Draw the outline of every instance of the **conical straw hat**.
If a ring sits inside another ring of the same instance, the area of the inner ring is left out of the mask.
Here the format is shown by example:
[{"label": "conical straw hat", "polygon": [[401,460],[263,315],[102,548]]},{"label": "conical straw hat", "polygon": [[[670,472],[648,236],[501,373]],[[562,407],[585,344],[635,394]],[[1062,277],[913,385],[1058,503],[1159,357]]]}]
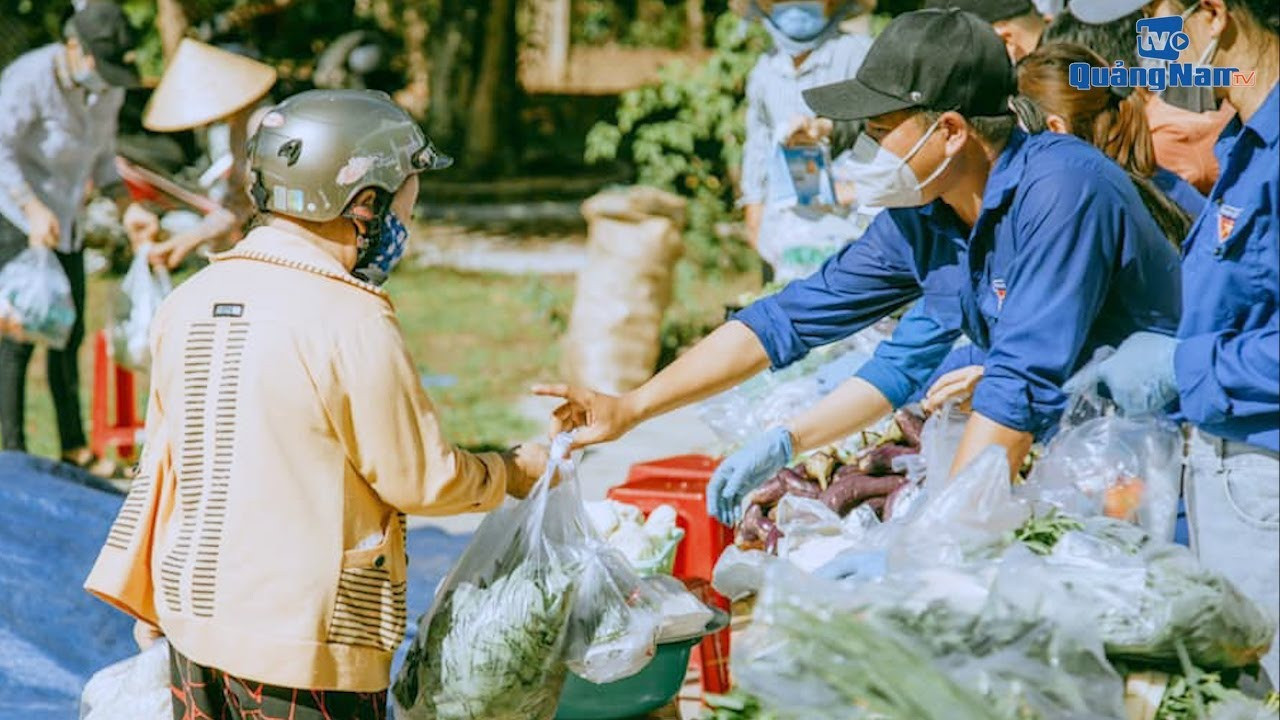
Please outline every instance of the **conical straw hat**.
[{"label": "conical straw hat", "polygon": [[276,70],[267,64],[217,48],[190,38],[182,40],[151,96],[143,116],[143,126],[151,131],[170,132],[195,128],[218,120],[250,105],[268,92],[277,78]]}]

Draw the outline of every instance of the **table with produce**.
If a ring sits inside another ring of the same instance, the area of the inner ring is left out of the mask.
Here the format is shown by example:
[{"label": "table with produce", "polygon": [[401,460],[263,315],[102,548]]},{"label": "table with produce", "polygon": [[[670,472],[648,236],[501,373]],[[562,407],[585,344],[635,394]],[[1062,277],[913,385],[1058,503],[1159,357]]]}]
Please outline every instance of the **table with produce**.
[{"label": "table with produce", "polygon": [[[697,550],[686,540],[687,509],[661,505],[647,511],[616,501],[583,502],[570,460],[558,463],[531,497],[489,516],[443,585],[393,688],[401,718],[606,720],[631,717],[736,720],[1194,720],[1249,720],[1278,717],[1280,699],[1259,689],[1257,664],[1274,637],[1274,618],[1173,539],[1180,494],[1180,432],[1156,420],[1124,418],[1098,398],[1075,398],[1053,440],[1035,448],[1011,485],[1004,451],[992,447],[951,479],[931,468],[949,469],[966,417],[951,406],[926,418],[915,408],[902,409],[873,429],[802,457],[746,496],[729,546],[716,551],[712,586],[734,609],[732,618],[671,573],[678,553]],[[732,621],[729,692],[706,693],[685,678],[695,646]],[[759,401],[779,386],[739,389]],[[677,696],[701,700],[696,713],[673,702]]]}]

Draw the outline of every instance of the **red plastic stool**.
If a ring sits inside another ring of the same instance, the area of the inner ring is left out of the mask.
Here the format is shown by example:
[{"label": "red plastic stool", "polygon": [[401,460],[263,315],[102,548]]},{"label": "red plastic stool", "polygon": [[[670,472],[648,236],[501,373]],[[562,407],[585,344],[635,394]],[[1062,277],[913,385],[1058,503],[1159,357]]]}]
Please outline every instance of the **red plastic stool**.
[{"label": "red plastic stool", "polygon": [[[144,425],[137,414],[134,378],[133,373],[115,364],[110,356],[107,331],[97,332],[94,338],[94,370],[91,415],[90,447],[94,454],[103,457],[109,449],[114,449],[122,460],[132,460],[139,434]],[[115,421],[110,421],[111,388],[114,379]]]},{"label": "red plastic stool", "polygon": [[[699,579],[707,583],[707,600],[727,610],[730,605],[727,599],[715,593],[709,586],[715,564],[723,550],[732,542],[732,531],[706,513],[706,486],[719,460],[700,455],[686,455],[637,464],[630,469],[627,482],[609,490],[608,497],[613,500],[633,505],[648,513],[659,505],[666,504],[676,509],[678,526],[685,530],[685,536],[676,553],[673,570],[673,576],[686,581]],[[728,656],[729,652],[729,632],[728,628],[703,640],[697,656],[702,666],[702,685],[705,693],[723,693],[729,690]]]}]

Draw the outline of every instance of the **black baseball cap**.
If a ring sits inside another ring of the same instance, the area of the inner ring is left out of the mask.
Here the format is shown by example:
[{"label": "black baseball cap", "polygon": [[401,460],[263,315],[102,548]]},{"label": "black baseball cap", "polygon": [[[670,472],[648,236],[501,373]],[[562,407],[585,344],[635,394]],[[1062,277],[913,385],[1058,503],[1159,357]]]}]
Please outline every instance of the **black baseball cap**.
[{"label": "black baseball cap", "polygon": [[1082,22],[1089,24],[1104,24],[1118,20],[1139,10],[1152,0],[1071,0],[1068,5],[1069,12]]},{"label": "black baseball cap", "polygon": [[955,8],[973,13],[989,23],[993,23],[1028,14],[1036,10],[1031,0],[929,0],[924,7],[940,9]]},{"label": "black baseball cap", "polygon": [[136,87],[141,83],[132,62],[125,58],[134,48],[134,37],[132,29],[121,7],[114,2],[107,0],[90,0],[70,18],[69,25],[74,35],[89,55],[93,56],[97,72],[110,85],[122,87]]},{"label": "black baseball cap", "polygon": [[906,13],[894,19],[876,39],[854,78],[810,89],[803,93],[805,101],[817,115],[837,120],[859,120],[913,107],[936,111],[957,111],[969,117],[1002,115],[1010,113],[1007,100],[1016,93],[1016,78],[1004,44],[989,24],[972,14],[954,9],[931,9]]}]

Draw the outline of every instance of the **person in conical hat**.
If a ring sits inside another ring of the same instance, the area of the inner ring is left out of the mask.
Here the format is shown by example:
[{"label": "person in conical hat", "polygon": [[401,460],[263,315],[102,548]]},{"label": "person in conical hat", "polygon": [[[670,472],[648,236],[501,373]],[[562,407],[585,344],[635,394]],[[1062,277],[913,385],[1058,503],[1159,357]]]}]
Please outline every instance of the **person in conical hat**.
[{"label": "person in conical hat", "polygon": [[[187,37],[181,43],[165,70],[144,111],[143,127],[154,132],[175,132],[205,127],[209,128],[211,146],[219,143],[214,139],[224,137],[229,150],[230,165],[221,202],[223,208],[207,215],[199,225],[156,244],[154,235],[134,234],[134,244],[152,243],[149,256],[153,264],[176,268],[190,252],[204,244],[228,245],[236,239],[240,229],[252,213],[252,205],[247,194],[245,149],[259,105],[274,85],[278,73],[270,65]],[[219,154],[210,150],[216,164]]]}]

